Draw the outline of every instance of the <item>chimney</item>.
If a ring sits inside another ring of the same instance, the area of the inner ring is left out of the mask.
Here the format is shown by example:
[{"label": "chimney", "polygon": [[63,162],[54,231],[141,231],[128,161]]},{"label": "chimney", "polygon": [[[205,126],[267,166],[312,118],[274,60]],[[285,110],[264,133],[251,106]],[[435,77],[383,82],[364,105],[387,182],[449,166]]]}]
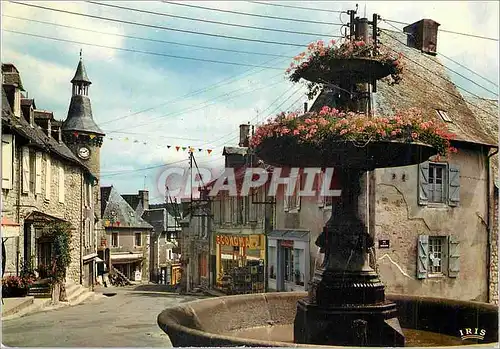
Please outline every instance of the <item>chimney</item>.
[{"label": "chimney", "polygon": [[414,48],[418,49],[427,54],[435,56],[437,53],[437,40],[438,28],[440,24],[430,19],[423,19],[419,21],[409,25],[403,28],[403,31],[408,34],[407,45]]},{"label": "chimney", "polygon": [[139,195],[139,199],[142,204],[144,210],[148,210],[149,208],[149,192],[146,190],[139,190],[138,195]]},{"label": "chimney", "polygon": [[239,146],[242,147],[248,147],[249,145],[249,140],[250,124],[242,124],[239,126],[240,130],[240,137]]},{"label": "chimney", "polygon": [[59,125],[57,129],[58,135],[58,142],[61,143],[62,143],[62,127],[60,126]]},{"label": "chimney", "polygon": [[52,133],[52,130],[51,121],[49,118],[47,121],[47,136],[50,137],[51,137]]}]

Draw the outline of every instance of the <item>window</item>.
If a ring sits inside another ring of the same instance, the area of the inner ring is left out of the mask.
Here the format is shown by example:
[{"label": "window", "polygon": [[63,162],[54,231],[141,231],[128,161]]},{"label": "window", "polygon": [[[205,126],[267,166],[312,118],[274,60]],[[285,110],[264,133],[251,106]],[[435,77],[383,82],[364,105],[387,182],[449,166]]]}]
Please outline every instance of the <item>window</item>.
[{"label": "window", "polygon": [[12,189],[13,179],[13,172],[14,148],[15,150],[14,143],[14,139],[13,135],[9,134],[2,134],[2,149],[1,147],[2,165],[1,169],[2,175],[2,189]]},{"label": "window", "polygon": [[293,282],[294,280],[294,269],[293,252],[293,248],[283,247],[284,257],[285,271],[284,280],[287,282]]},{"label": "window", "polygon": [[141,233],[135,233],[135,246],[140,247],[138,246],[142,246]]},{"label": "window", "polygon": [[64,203],[65,201],[65,175],[64,168],[62,164],[60,164],[58,170],[58,191],[59,201],[60,203]]},{"label": "window", "polygon": [[426,162],[419,165],[419,181],[418,179],[419,190],[418,197],[420,205],[437,204],[446,204],[450,206],[458,206],[460,201],[460,171],[457,165],[445,163]]},{"label": "window", "polygon": [[451,122],[453,121],[448,115],[446,111],[441,110],[437,109],[439,110],[436,110],[437,114],[446,122]]},{"label": "window", "polygon": [[269,264],[269,278],[274,279],[276,279],[276,264],[277,254],[277,250],[275,246],[270,246],[268,255],[269,261],[268,266]]},{"label": "window", "polygon": [[168,255],[168,260],[172,260],[172,251],[170,248],[168,251],[167,249]]},{"label": "window", "polygon": [[446,190],[445,186],[446,180],[446,175],[445,173],[446,169],[446,165],[438,164],[429,164],[429,176],[428,174],[429,181],[428,186],[429,184],[429,202],[444,203],[446,200],[445,193],[446,195]]},{"label": "window", "polygon": [[439,276],[457,277],[459,272],[459,242],[457,237],[453,236],[435,236],[421,235],[418,237],[417,254],[417,277],[420,279]]},{"label": "window", "polygon": [[118,242],[119,244],[118,237],[118,233],[114,233],[116,232],[112,233],[111,246],[114,247],[118,247]]},{"label": "window", "polygon": [[301,176],[299,175],[293,176],[295,175],[291,175],[290,180],[292,184],[295,178],[296,179],[294,191],[292,195],[291,196],[287,196],[287,190],[288,189],[284,190],[284,208],[285,212],[295,211],[295,212],[299,210],[300,208],[300,197],[299,193],[302,188],[303,190],[303,185]]},{"label": "window", "polygon": [[237,217],[236,223],[239,224],[243,224],[243,198],[239,196],[235,198],[236,202],[236,219]]},{"label": "window", "polygon": [[51,188],[52,177],[51,172],[51,159],[49,154],[47,154],[46,162],[46,166],[45,185],[45,198],[46,200],[50,200]]}]

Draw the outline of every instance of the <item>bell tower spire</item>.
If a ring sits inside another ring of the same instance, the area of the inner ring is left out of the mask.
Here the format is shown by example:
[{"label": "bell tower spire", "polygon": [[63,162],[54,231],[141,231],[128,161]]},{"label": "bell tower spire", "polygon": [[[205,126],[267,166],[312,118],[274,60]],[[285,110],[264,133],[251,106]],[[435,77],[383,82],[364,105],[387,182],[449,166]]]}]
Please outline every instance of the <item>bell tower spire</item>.
[{"label": "bell tower spire", "polygon": [[88,96],[88,90],[91,83],[87,75],[85,66],[84,66],[82,58],[82,49],[80,49],[80,59],[74,76],[71,82],[73,84],[72,91],[72,96],[80,95],[83,96]]}]

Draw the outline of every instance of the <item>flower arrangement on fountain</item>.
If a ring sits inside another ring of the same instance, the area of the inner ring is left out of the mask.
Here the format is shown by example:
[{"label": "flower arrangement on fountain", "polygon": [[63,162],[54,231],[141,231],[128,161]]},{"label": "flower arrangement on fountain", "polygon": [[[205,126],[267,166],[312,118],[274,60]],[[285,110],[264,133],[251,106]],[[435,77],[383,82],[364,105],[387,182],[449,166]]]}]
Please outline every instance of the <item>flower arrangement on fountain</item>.
[{"label": "flower arrangement on fountain", "polygon": [[[308,44],[307,52],[303,52],[294,57],[293,61],[290,65],[286,72],[292,82],[297,82],[304,77],[304,73],[308,70],[312,69],[327,73],[336,60],[342,59],[365,58],[378,61],[388,66],[391,73],[385,80],[390,84],[398,84],[402,79],[402,75],[404,68],[403,57],[401,53],[391,52],[391,50],[380,44],[376,49],[373,44],[366,43],[363,41],[353,41],[346,39],[338,45],[334,39],[326,45],[322,40]],[[311,98],[318,90],[320,85],[316,82],[308,83],[309,95]]]},{"label": "flower arrangement on fountain", "polygon": [[404,111],[399,111],[390,117],[375,117],[369,118],[362,114],[351,112],[343,112],[325,105],[321,111],[302,114],[295,112],[281,113],[274,119],[257,127],[256,131],[250,142],[251,148],[258,148],[261,143],[268,139],[276,139],[282,137],[293,137],[298,143],[302,143],[320,146],[326,142],[337,141],[349,141],[359,143],[366,143],[372,141],[392,141],[419,142],[433,146],[441,157],[458,151],[450,145],[450,139],[454,136],[445,130],[440,124],[424,116],[419,109],[414,108]]}]

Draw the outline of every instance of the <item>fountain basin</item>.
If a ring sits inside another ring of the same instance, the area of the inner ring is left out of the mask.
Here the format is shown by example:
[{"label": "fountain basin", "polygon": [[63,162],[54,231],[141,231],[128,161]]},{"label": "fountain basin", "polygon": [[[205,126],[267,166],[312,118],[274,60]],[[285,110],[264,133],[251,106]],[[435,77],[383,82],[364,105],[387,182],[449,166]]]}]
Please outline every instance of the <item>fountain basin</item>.
[{"label": "fountain basin", "polygon": [[[228,296],[205,299],[187,303],[166,309],[158,315],[157,321],[159,326],[169,337],[174,347],[250,346],[255,347],[325,347],[317,345],[293,344],[293,325],[297,309],[297,301],[308,297],[306,292],[281,292],[273,293]],[[434,346],[479,345],[490,346],[498,341],[498,307],[491,304],[477,302],[393,294],[387,294],[386,298],[396,304],[399,312],[398,317],[403,330],[418,337],[416,341],[407,340],[406,346]],[[460,330],[465,334],[468,327],[474,333],[476,327],[478,331],[485,330],[484,339],[461,340]],[[430,342],[424,343],[428,337]]]}]

